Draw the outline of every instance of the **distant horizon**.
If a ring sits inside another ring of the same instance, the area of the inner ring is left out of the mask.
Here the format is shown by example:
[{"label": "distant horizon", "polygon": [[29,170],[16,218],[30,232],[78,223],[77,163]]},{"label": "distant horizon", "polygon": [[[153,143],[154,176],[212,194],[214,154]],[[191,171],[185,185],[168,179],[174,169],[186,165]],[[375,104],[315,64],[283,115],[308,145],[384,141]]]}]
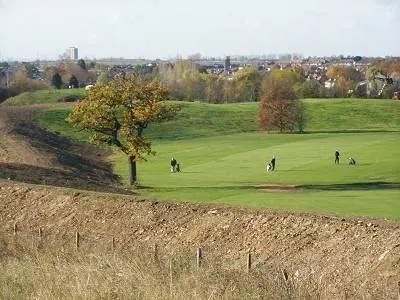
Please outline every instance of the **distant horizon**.
[{"label": "distant horizon", "polygon": [[[209,60],[207,59],[224,60],[228,56],[232,59],[241,57],[249,59],[272,60],[277,60],[281,59],[278,55],[289,55],[289,53],[281,53],[272,58],[273,54],[259,54],[261,55],[253,54],[248,55],[242,54],[228,54],[224,56],[202,56],[198,59],[192,59],[195,60]],[[120,57],[116,56],[104,57],[81,57],[79,56],[77,60],[81,59],[86,60],[136,60],[157,61],[155,60],[168,61],[181,59],[184,60],[191,60],[190,55],[186,57],[179,57],[179,56],[163,58],[137,57]],[[359,55],[334,54],[329,56],[302,55],[300,59],[317,58],[340,58],[338,57],[349,58],[359,56],[363,58],[374,59],[391,59],[400,58],[400,55],[396,56],[391,55],[381,56],[373,56]],[[61,58],[62,57],[54,58],[15,58],[11,57],[7,58],[2,57],[0,52],[0,62],[24,62],[47,61],[54,61],[71,60],[67,57]]]}]

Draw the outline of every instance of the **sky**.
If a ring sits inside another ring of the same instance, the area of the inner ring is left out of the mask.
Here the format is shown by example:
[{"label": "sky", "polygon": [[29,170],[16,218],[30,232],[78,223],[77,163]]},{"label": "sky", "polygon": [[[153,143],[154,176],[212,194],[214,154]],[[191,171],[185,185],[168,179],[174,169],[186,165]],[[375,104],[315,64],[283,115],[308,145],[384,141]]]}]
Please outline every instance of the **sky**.
[{"label": "sky", "polygon": [[185,57],[197,53],[206,56],[223,57],[227,55],[257,55],[281,53],[299,53],[305,56],[358,55],[365,56],[400,56],[400,40],[398,32],[400,25],[400,0],[248,0],[244,1],[230,0],[71,0],[64,1],[43,0],[0,0],[0,60],[15,60],[56,59],[65,52],[68,47],[75,46],[79,48],[79,57],[93,58],[116,57],[132,58],[165,59],[175,57]]}]

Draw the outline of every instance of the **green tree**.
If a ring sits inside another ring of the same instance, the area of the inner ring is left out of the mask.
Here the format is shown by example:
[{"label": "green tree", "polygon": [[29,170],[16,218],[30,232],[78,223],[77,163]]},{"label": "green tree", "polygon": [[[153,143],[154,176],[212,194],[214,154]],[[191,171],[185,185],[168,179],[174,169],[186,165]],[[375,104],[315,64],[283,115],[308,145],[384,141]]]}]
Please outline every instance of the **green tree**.
[{"label": "green tree", "polygon": [[86,71],[87,70],[87,66],[86,65],[85,60],[81,59],[79,59],[77,63],[80,67],[82,69]]},{"label": "green tree", "polygon": [[203,99],[203,88],[201,80],[200,73],[197,68],[196,64],[188,60],[179,60],[173,65],[169,64],[165,64],[160,66],[158,75],[161,82],[167,86],[171,91],[172,95],[176,98],[181,99]]},{"label": "green tree", "polygon": [[97,84],[105,84],[109,82],[109,79],[106,73],[104,72],[103,72],[99,74],[96,81]]},{"label": "green tree", "polygon": [[258,125],[260,129],[268,131],[277,129],[281,132],[293,132],[295,129],[300,127],[298,123],[301,120],[301,131],[305,121],[302,107],[298,102],[296,94],[293,88],[293,72],[289,70],[273,70],[269,76],[262,82],[261,100],[259,105],[258,118]]},{"label": "green tree", "polygon": [[352,96],[353,93],[349,91],[354,91],[357,85],[357,83],[363,80],[364,76],[361,72],[350,66],[331,65],[328,68],[326,75],[330,78],[336,79],[333,89],[332,87],[329,92],[331,97],[336,97],[340,98]]},{"label": "green tree", "polygon": [[352,95],[348,92],[355,88],[352,81],[349,81],[342,77],[339,77],[335,82],[333,87],[329,89],[328,93],[330,97],[337,98],[346,98],[351,96]]},{"label": "green tree", "polygon": [[362,80],[363,78],[363,74],[359,71],[353,67],[349,66],[332,65],[330,66],[329,66],[327,71],[326,74],[329,78],[333,78],[335,79],[342,78],[346,80],[347,81],[358,82]]},{"label": "green tree", "polygon": [[10,66],[8,62],[4,61],[2,62],[0,62],[0,68],[9,68]]},{"label": "green tree", "polygon": [[297,129],[297,130],[299,133],[303,133],[306,123],[307,120],[306,115],[306,111],[304,102],[300,100],[296,100],[295,114],[295,118]]},{"label": "green tree", "polygon": [[103,143],[114,145],[128,156],[130,169],[130,184],[136,184],[137,180],[136,171],[136,159],[145,159],[145,155],[154,154],[151,148],[151,142],[144,137],[143,132],[149,123],[164,121],[172,118],[176,115],[177,108],[166,103],[168,91],[158,83],[154,82],[146,84],[142,84],[137,76],[133,75],[119,75],[107,84],[101,85],[97,85],[90,89],[87,96],[80,102],[73,106],[73,112],[67,117],[67,121],[74,124],[78,129],[92,132],[91,141],[95,143]]},{"label": "green tree", "polygon": [[323,88],[321,84],[316,80],[309,80],[301,83],[296,83],[294,87],[296,94],[299,98],[317,98],[321,97],[321,89]]},{"label": "green tree", "polygon": [[36,79],[39,75],[40,72],[39,71],[38,67],[32,63],[25,63],[24,65],[26,72],[26,76],[31,79]]},{"label": "green tree", "polygon": [[257,71],[257,70],[251,67],[245,67],[237,72],[234,77],[234,79],[236,82],[236,86],[238,94],[237,95],[237,100],[242,101],[247,101],[251,102],[259,100],[260,86],[261,82],[261,75]]},{"label": "green tree", "polygon": [[223,101],[224,95],[223,91],[224,83],[224,79],[223,79],[217,75],[211,74],[203,74],[202,72],[201,77],[204,87],[204,98],[210,103],[222,103]]},{"label": "green tree", "polygon": [[62,79],[59,73],[57,72],[54,74],[53,75],[51,80],[51,84],[58,89],[60,89],[62,85],[63,84]]},{"label": "green tree", "polygon": [[77,88],[79,87],[79,83],[78,80],[75,75],[72,75],[69,80],[69,86],[71,86],[73,88]]},{"label": "green tree", "polygon": [[223,94],[224,102],[226,103],[235,102],[236,100],[236,99],[237,91],[236,93],[237,87],[236,89],[237,82],[233,80],[225,80],[223,86]]},{"label": "green tree", "polygon": [[88,65],[88,69],[91,69],[95,68],[96,64],[96,62],[94,61],[90,61]]},{"label": "green tree", "polygon": [[381,95],[383,99],[392,99],[393,97],[394,92],[396,92],[400,91],[400,80],[394,80],[393,83],[389,84],[387,84],[385,88],[383,90],[382,95]]},{"label": "green tree", "polygon": [[382,75],[380,70],[379,70],[374,66],[370,66],[366,71],[366,81],[367,79],[366,93],[367,97],[373,98],[378,97],[378,89],[376,80],[376,76],[381,75]]}]

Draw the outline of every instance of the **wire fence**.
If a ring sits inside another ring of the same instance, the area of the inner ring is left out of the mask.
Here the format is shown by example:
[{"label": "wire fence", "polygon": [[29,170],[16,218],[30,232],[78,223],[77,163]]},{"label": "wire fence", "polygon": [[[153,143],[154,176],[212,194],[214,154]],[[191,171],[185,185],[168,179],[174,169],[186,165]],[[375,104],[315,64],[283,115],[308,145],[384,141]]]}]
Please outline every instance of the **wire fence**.
[{"label": "wire fence", "polygon": [[[127,242],[117,236],[108,236],[104,234],[100,237],[77,231],[63,232],[53,232],[47,231],[40,227],[33,229],[26,230],[20,223],[16,222],[11,227],[2,232],[3,237],[24,243],[33,249],[61,249],[75,252],[77,255],[92,252],[98,253],[119,254],[137,256],[139,252],[141,258],[159,265],[164,264],[168,265],[172,259],[178,258],[186,262],[194,268],[201,269],[204,265],[206,268],[223,265],[248,273],[258,272],[258,268],[264,272],[266,264],[262,259],[257,258],[257,254],[249,251],[236,256],[240,259],[224,259],[224,262],[219,261],[220,257],[214,257],[213,253],[205,252],[201,246],[185,253],[181,248],[180,252],[167,251],[163,246],[157,243],[148,242],[132,241]],[[301,284],[304,289],[306,286],[298,281],[295,274],[291,274],[287,269],[275,266],[269,266],[267,271],[273,276],[275,281],[277,282],[292,294],[296,294],[296,290]],[[309,281],[307,287],[307,293],[314,294],[321,294],[325,288],[321,282],[313,282]],[[398,281],[396,288],[397,293],[396,298],[400,300],[400,281]]]},{"label": "wire fence", "polygon": [[[15,222],[11,229],[4,231],[3,234],[11,236],[15,239],[20,239],[29,242],[31,246],[42,248],[46,246],[53,247],[59,247],[78,250],[77,251],[95,251],[122,252],[135,252],[148,253],[155,262],[161,259],[175,254],[164,250],[160,244],[148,242],[146,243],[137,241],[133,244],[125,241],[115,236],[110,236],[94,237],[87,233],[82,233],[78,231],[65,232],[61,233],[55,233],[44,230],[43,227],[39,227],[35,230],[26,230],[22,228],[21,224]],[[190,253],[185,255],[194,261],[195,265],[199,268],[205,263],[205,254],[203,248],[198,247]],[[257,264],[251,251],[247,251],[244,255],[241,254],[243,258],[240,263],[245,271],[250,272]],[[288,273],[284,268],[281,271],[285,280],[289,279]],[[208,262],[215,260],[209,257]]]}]

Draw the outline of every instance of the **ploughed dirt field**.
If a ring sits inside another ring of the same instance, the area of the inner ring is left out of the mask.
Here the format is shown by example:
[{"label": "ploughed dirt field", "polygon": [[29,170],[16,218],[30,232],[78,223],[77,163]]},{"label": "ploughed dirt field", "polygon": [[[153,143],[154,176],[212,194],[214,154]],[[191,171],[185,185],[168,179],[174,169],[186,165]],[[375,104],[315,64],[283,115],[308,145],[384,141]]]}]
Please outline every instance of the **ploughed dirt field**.
[{"label": "ploughed dirt field", "polygon": [[81,233],[84,245],[86,237],[92,241],[108,241],[115,236],[117,248],[132,249],[139,245],[158,245],[161,252],[195,252],[197,247],[201,247],[205,257],[210,256],[235,262],[238,267],[245,264],[246,253],[251,250],[254,268],[266,264],[286,270],[289,278],[301,284],[312,282],[321,288],[320,297],[326,299],[362,298],[371,299],[398,299],[400,275],[400,222],[369,218],[344,218],[331,216],[214,206],[150,201],[134,194],[127,195],[126,191],[119,183],[105,159],[108,153],[88,145],[77,143],[42,130],[33,124],[32,119],[39,106],[20,108],[0,107],[0,216],[1,232],[11,234],[16,221],[21,232],[36,232],[39,227],[43,228],[43,233],[71,240],[77,230]]}]

